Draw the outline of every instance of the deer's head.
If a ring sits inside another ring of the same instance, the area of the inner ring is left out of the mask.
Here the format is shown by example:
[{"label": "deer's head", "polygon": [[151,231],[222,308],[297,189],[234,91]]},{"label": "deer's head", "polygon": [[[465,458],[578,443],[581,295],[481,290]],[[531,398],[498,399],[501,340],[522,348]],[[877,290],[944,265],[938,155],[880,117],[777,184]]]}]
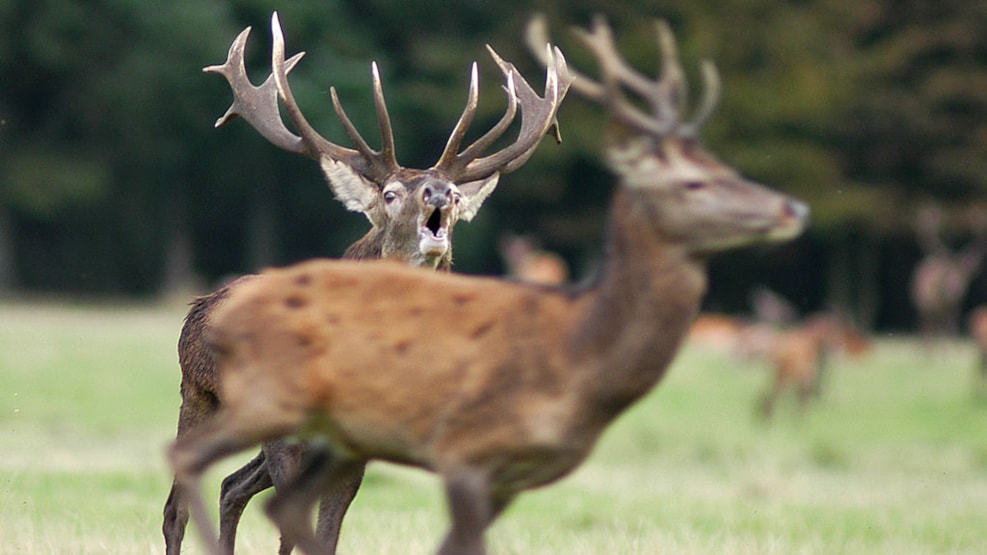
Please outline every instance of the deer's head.
[{"label": "deer's head", "polygon": [[[697,133],[718,102],[720,84],[715,67],[708,61],[701,66],[706,90],[691,119],[686,119],[687,89],[672,33],[664,21],[657,22],[657,38],[663,55],[660,78],[649,79],[626,63],[617,50],[609,27],[602,17],[596,17],[590,30],[575,29],[576,38],[597,58],[601,75],[599,82],[572,72],[576,76],[573,87],[578,93],[605,106],[612,121],[613,132],[606,154],[608,164],[634,202],[654,216],[649,219],[657,233],[701,256],[735,247],[766,241],[778,241],[794,237],[802,230],[808,213],[806,205],[743,177],[704,148]],[[542,18],[534,18],[528,28],[529,45],[538,55],[547,43],[546,26]],[[639,96],[640,102],[631,102],[624,93],[625,89]],[[541,55],[542,63],[551,63],[549,58]]]},{"label": "deer's head", "polygon": [[[337,145],[318,134],[301,113],[286,78],[304,53],[285,59],[285,43],[277,12],[272,17],[273,50],[272,73],[260,86],[254,86],[245,74],[244,51],[250,30],[249,26],[233,41],[225,64],[206,67],[204,71],[222,74],[229,82],[235,97],[232,106],[216,123],[217,127],[241,116],[274,146],[317,160],[335,196],[349,209],[365,214],[374,228],[346,252],[353,258],[398,258],[420,266],[448,268],[452,258],[451,233],[457,220],[471,220],[497,184],[500,175],[517,169],[532,155],[545,133],[557,129],[555,115],[571,81],[560,50],[551,48],[544,54],[549,60],[544,97],[539,97],[511,63],[504,61],[488,46],[489,53],[505,77],[508,106],[502,119],[475,142],[461,151],[461,144],[476,111],[478,99],[477,66],[473,64],[467,104],[437,163],[428,169],[402,168],[396,160],[393,134],[376,63],[372,64],[374,99],[382,145],[380,150],[371,149],[344,112],[335,88],[330,89],[334,110],[355,149]],[[480,156],[508,130],[520,108],[522,120],[516,142],[494,153]],[[279,110],[279,98],[298,136],[286,127]]]}]

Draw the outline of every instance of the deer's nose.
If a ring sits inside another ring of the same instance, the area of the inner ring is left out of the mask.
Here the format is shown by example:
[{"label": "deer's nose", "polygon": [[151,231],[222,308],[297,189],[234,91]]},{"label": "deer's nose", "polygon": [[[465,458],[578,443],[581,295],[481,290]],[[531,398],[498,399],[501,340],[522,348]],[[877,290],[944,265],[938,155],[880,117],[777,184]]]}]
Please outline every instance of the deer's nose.
[{"label": "deer's nose", "polygon": [[428,205],[438,208],[442,208],[451,204],[453,196],[453,191],[451,186],[447,183],[440,181],[432,181],[424,185],[422,195],[423,202]]},{"label": "deer's nose", "polygon": [[787,215],[799,221],[805,222],[809,219],[810,210],[808,205],[800,201],[793,199],[789,199],[785,205],[785,211]]}]

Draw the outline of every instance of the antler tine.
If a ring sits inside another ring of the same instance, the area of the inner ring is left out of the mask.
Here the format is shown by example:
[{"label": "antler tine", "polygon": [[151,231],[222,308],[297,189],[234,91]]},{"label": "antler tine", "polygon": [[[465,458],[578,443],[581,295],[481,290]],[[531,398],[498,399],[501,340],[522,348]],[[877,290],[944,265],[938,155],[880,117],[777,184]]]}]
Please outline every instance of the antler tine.
[{"label": "antler tine", "polygon": [[679,59],[677,45],[669,24],[664,20],[657,20],[656,24],[657,40],[662,58],[661,70],[660,75],[654,87],[654,93],[650,100],[654,111],[658,118],[671,121],[678,122],[684,109],[682,105],[687,97],[686,83]]},{"label": "antler tine", "polygon": [[[361,147],[367,145],[363,141],[359,151],[340,146],[327,140],[316,132],[301,112],[288,83],[284,57],[285,49],[284,36],[277,12],[273,12],[271,23],[273,40],[272,55],[272,70],[278,92],[284,104],[285,111],[300,134],[303,142],[307,148],[305,153],[313,158],[326,157],[345,164],[362,174],[374,178],[379,178],[387,175],[390,171],[378,156],[374,155],[367,147],[366,151]],[[353,135],[346,129],[352,140]]]},{"label": "antler tine", "polygon": [[457,158],[457,154],[462,141],[475,115],[478,104],[478,72],[477,65],[474,61],[471,68],[471,73],[467,103],[461,116],[450,135],[443,151],[433,169],[455,174],[454,166]]},{"label": "antler tine", "polygon": [[370,162],[371,170],[379,177],[385,177],[400,168],[396,160],[393,134],[384,98],[377,63],[373,62],[371,66],[374,89],[374,98],[379,127],[382,138],[382,150],[378,152],[373,150],[362,137],[344,110],[340,101],[335,87],[330,87],[330,93],[334,110],[348,136],[366,160]]},{"label": "antler tine", "polygon": [[396,155],[393,131],[390,120],[385,101],[378,67],[375,61],[372,64],[372,75],[374,91],[374,100],[379,129],[382,141],[381,152],[381,157],[385,165],[392,170],[397,170],[399,166],[396,159]]},{"label": "antler tine", "polygon": [[[522,116],[521,126],[516,141],[503,149],[488,156],[468,161],[457,179],[461,181],[471,181],[486,177],[496,172],[508,173],[523,165],[534,152],[543,136],[552,129],[557,141],[560,140],[556,115],[559,107],[573,81],[561,51],[548,44],[546,56],[551,61],[547,66],[544,97],[538,95],[521,75],[513,64],[505,61],[492,49],[488,47],[489,52],[509,83],[513,83]],[[470,148],[470,154],[474,156],[479,153],[477,149]],[[493,143],[494,137],[488,141]]]},{"label": "antler tine", "polygon": [[504,88],[508,97],[508,107],[500,121],[486,133],[472,144],[460,153],[457,158],[467,163],[475,159],[481,153],[488,148],[499,138],[503,135],[516,117],[518,106],[518,100],[513,71],[506,76],[507,83]]},{"label": "antler tine", "polygon": [[[526,29],[525,38],[528,47],[534,57],[542,66],[548,68],[551,64],[551,51],[545,48],[550,44],[547,21],[544,14],[538,13],[531,18]],[[601,84],[574,69],[567,70],[572,78],[571,88],[583,96],[593,100],[602,101],[604,97],[604,88]]]},{"label": "antler tine", "polygon": [[701,64],[701,69],[704,85],[704,94],[701,102],[691,122],[683,126],[683,131],[695,135],[713,112],[719,100],[721,89],[721,83],[717,69],[712,61],[706,60]]},{"label": "antler tine", "polygon": [[[656,92],[656,85],[628,65],[619,54],[613,41],[611,30],[602,15],[594,18],[592,30],[588,31],[577,28],[572,28],[574,34],[598,59],[605,81],[601,83],[574,70],[569,70],[574,77],[572,87],[581,95],[610,106],[613,116],[627,125],[654,134],[666,134],[674,125],[661,125],[653,116],[643,113],[624,99],[620,91],[620,84],[625,85],[653,102],[659,96]],[[548,57],[541,53],[542,45],[548,42],[547,22],[543,14],[536,14],[528,23],[526,38],[530,50],[543,65],[547,64]]]},{"label": "antler tine", "polygon": [[[507,85],[504,87],[508,97],[508,106],[500,121],[472,144],[460,153],[456,154],[466,130],[465,126],[457,125],[442,156],[434,168],[450,173],[455,174],[462,170],[503,135],[516,117],[518,105],[517,94],[514,77],[514,72],[508,72],[506,76]],[[474,62],[472,69],[472,74],[470,92],[470,101],[467,106],[467,110],[471,110],[468,120],[472,120],[476,109],[477,97],[476,79],[477,75],[477,67]],[[462,124],[467,115],[465,111],[459,123]],[[496,54],[488,45],[487,48],[496,59]],[[455,144],[452,142],[455,136]]]},{"label": "antler tine", "polygon": [[[681,122],[688,95],[686,80],[679,60],[674,36],[666,21],[658,21],[656,26],[662,61],[660,77],[654,81],[646,79],[627,64],[617,51],[610,28],[602,17],[598,16],[594,19],[592,31],[576,30],[576,36],[598,59],[603,80],[603,85],[595,83],[588,96],[607,105],[615,119],[633,128],[661,137],[674,133],[680,136],[695,136],[702,125],[712,112],[718,100],[720,88],[718,75],[712,63],[704,62],[701,67],[705,88],[701,104],[690,122]],[[629,102],[622,94],[622,85],[643,96],[650,104],[654,114],[646,114]]]},{"label": "antler tine", "polygon": [[[615,47],[609,25],[600,17],[596,17],[591,33],[581,29],[573,29],[575,37],[591,51],[598,60],[603,82],[603,92],[600,99],[610,110],[611,116],[632,128],[656,135],[665,135],[676,125],[677,121],[667,118],[667,110],[662,109],[655,115],[646,114],[631,104],[624,96],[621,89],[621,84],[627,84],[622,79],[621,67],[626,67]],[[638,90],[656,106],[660,103],[663,96],[659,87],[651,84],[644,93]]]},{"label": "antler tine", "polygon": [[[303,155],[308,153],[302,139],[288,130],[281,118],[277,102],[277,88],[272,75],[259,86],[254,86],[250,81],[245,69],[244,56],[245,46],[252,29],[248,25],[231,44],[226,62],[221,65],[214,65],[203,68],[203,72],[221,74],[228,82],[235,98],[224,115],[215,121],[215,127],[220,127],[234,120],[238,117],[242,117],[266,139],[274,145],[287,151]],[[293,56],[284,63],[286,73],[290,72],[304,55],[303,51]]]},{"label": "antler tine", "polygon": [[[688,94],[686,80],[679,60],[675,37],[668,23],[659,19],[656,23],[657,37],[663,59],[661,79],[658,85],[666,87],[656,101],[656,112],[661,105],[670,113],[674,112],[675,119],[679,119],[679,113],[684,112]],[[705,87],[703,97],[691,121],[680,126],[679,133],[685,135],[695,135],[714,110],[719,98],[720,88],[719,74],[711,61],[705,60],[699,65]]]},{"label": "antler tine", "polygon": [[362,137],[344,110],[339,99],[335,86],[330,86],[330,95],[334,110],[344,129],[347,135],[357,148],[365,157],[372,158],[375,153]]},{"label": "antler tine", "polygon": [[619,53],[610,27],[602,15],[596,15],[593,20],[593,31],[589,33],[577,27],[572,28],[573,33],[585,44],[594,43],[591,47],[597,54],[601,66],[605,66],[618,80],[622,84],[641,95],[647,97],[653,94],[656,87],[655,82],[651,80],[630,66]]}]

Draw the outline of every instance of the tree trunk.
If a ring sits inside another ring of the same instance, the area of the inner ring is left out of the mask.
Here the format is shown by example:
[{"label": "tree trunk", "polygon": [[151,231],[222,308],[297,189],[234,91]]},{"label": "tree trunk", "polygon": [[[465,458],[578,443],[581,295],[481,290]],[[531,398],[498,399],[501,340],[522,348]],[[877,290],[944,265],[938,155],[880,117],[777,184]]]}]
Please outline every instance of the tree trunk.
[{"label": "tree trunk", "polygon": [[192,232],[190,228],[188,204],[184,187],[175,187],[175,193],[167,196],[166,221],[165,269],[163,283],[163,293],[167,296],[186,296],[199,290],[201,285],[194,271],[194,250],[192,242]]}]

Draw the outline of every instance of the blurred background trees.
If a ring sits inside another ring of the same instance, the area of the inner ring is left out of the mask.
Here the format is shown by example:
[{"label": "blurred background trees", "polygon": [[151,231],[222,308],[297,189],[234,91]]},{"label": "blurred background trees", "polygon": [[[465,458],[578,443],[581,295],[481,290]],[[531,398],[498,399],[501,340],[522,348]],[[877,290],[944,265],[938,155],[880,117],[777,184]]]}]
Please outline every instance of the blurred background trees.
[{"label": "blurred background trees", "polygon": [[[408,2],[393,0],[145,0],[8,0],[0,5],[0,287],[8,291],[144,297],[203,290],[226,276],[315,256],[338,256],[368,225],[334,201],[314,163],[278,151],[243,122],[212,128],[232,98],[223,78],[200,73],[203,66],[223,62],[230,42],[243,27],[253,25],[247,67],[256,83],[269,73],[269,17],[274,8],[281,13],[290,52],[309,52],[291,77],[299,102],[320,132],[346,142],[328,101],[328,85],[335,84],[349,113],[372,142],[375,132],[368,63],[378,61],[395,129],[399,162],[423,168],[432,165],[464,103],[470,61],[481,63],[481,98],[476,130],[494,122],[504,110],[499,78],[482,45],[489,43],[539,85],[543,75],[521,44],[525,23],[534,10],[547,13],[556,39],[574,65],[593,69],[566,29],[587,23],[594,12],[606,13],[629,60],[648,73],[658,66],[651,19],[667,18],[678,36],[685,66],[693,71],[702,57],[715,60],[724,81],[724,99],[703,134],[710,149],[751,177],[807,199],[814,209],[813,229],[797,242],[768,252],[737,252],[713,263],[709,307],[730,311],[746,310],[748,292],[758,284],[774,288],[806,311],[835,305],[865,324],[889,328],[911,327],[915,315],[907,299],[907,281],[920,255],[913,228],[915,210],[932,201],[943,207],[945,240],[963,242],[969,235],[967,211],[987,198],[987,3],[955,0],[730,0],[705,4],[683,0],[610,2],[583,0]],[[501,231],[529,234],[565,257],[577,277],[592,271],[611,182],[600,162],[604,123],[598,108],[572,95],[560,111],[564,145],[545,143],[525,167],[506,177],[474,222],[458,227],[456,270],[469,273],[501,273],[496,242]],[[987,299],[987,281],[977,279],[967,304]]]}]

